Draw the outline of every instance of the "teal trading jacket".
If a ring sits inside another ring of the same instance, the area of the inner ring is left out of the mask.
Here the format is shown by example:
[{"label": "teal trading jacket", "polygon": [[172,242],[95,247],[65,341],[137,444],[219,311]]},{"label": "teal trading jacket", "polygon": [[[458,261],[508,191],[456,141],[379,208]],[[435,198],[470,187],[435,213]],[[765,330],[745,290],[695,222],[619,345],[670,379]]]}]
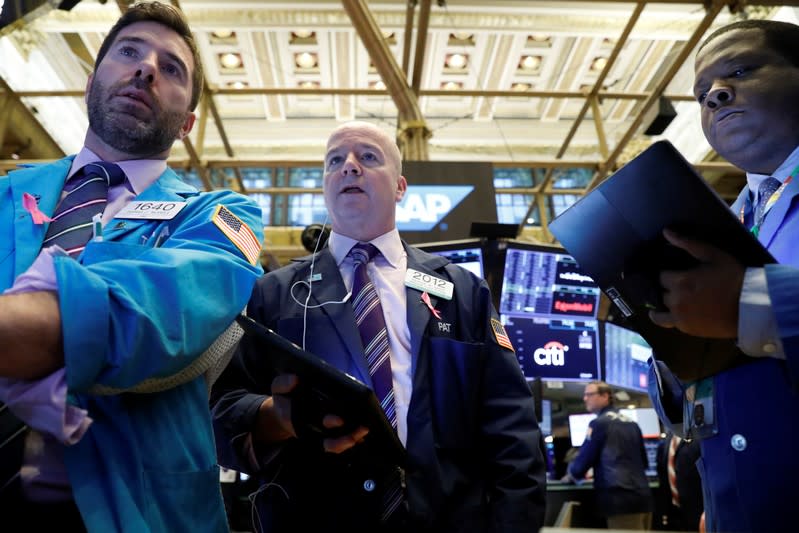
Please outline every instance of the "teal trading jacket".
[{"label": "teal trading jacket", "polygon": [[[69,402],[88,411],[93,423],[78,444],[66,447],[64,459],[74,496],[89,532],[127,531],[140,532],[227,531],[205,383],[203,376],[159,393],[126,393],[98,396],[88,392],[97,385],[115,389],[129,389],[146,379],[171,377],[187,367],[207,348],[245,306],[254,283],[262,271],[257,259],[251,262],[212,220],[220,203],[251,228],[259,244],[263,238],[261,210],[252,200],[231,191],[202,193],[184,183],[169,169],[134,200],[188,202],[173,220],[113,219],[106,225],[102,242],[90,242],[79,258],[57,257],[54,263],[59,292]],[[48,224],[35,225],[21,202],[24,192],[37,198],[40,211],[52,215],[72,160],[66,158],[51,164],[18,170],[0,178],[0,291],[12,285],[15,278],[26,270],[38,254]]]}]

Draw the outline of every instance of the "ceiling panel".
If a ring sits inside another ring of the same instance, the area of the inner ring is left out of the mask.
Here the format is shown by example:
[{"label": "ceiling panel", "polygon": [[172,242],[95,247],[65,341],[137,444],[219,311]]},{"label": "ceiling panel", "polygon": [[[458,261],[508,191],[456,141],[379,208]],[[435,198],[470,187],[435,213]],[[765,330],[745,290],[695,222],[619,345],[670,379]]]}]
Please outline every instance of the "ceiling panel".
[{"label": "ceiling panel", "polygon": [[[743,17],[776,17],[797,20],[795,1],[763,6],[748,2],[516,1],[446,0],[431,3],[418,102],[429,132],[428,151],[431,160],[480,160],[524,164],[550,163],[559,159],[583,161],[606,167],[597,131],[603,130],[610,152],[618,152],[610,167],[624,162],[656,138],[643,135],[655,107],[642,115],[643,107],[666,76],[707,13],[705,5],[720,12],[712,20],[711,29]],[[320,161],[328,133],[340,122],[357,118],[373,121],[392,133],[398,130],[398,111],[341,1],[252,1],[181,0],[177,3],[189,18],[199,44],[211,98],[230,146],[228,150],[208,104],[200,107],[206,126],[195,128],[190,140],[199,150],[199,166],[230,160],[267,161]],[[78,150],[87,125],[82,94],[90,66],[105,33],[121,13],[116,2],[83,1],[70,11],[53,10],[0,37],[0,75],[36,119],[43,133],[65,153]],[[691,102],[692,53],[662,91],[673,103],[679,114],[662,137],[669,138],[694,162],[715,158],[698,130],[697,105]],[[414,11],[412,24],[406,25],[407,1],[364,1],[395,61],[402,66],[404,43],[408,40],[412,73],[423,1]],[[642,12],[600,88],[594,85],[638,5]],[[8,134],[0,159],[5,159],[39,134],[30,133],[21,140]],[[573,132],[590,93],[598,93],[596,118],[590,109]],[[723,189],[725,180],[740,180],[740,173],[719,171],[713,175]],[[189,161],[184,145],[175,144],[172,162]],[[45,157],[30,150],[21,157]],[[628,134],[636,120],[641,126]]]}]

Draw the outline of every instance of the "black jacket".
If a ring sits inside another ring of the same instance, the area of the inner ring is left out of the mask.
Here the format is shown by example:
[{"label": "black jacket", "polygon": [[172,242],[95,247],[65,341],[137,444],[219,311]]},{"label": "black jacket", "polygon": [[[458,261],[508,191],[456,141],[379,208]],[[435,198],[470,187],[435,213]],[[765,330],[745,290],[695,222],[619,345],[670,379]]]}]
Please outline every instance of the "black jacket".
[{"label": "black jacket", "polygon": [[589,424],[589,433],[577,456],[570,465],[568,470],[572,477],[582,479],[592,466],[594,470],[594,483],[599,509],[606,515],[647,512],[652,510],[652,498],[646,474],[647,457],[640,428],[635,422],[621,414],[609,405]]},{"label": "black jacket", "polygon": [[[406,475],[409,521],[403,530],[415,532],[536,532],[543,524],[545,500],[545,468],[533,399],[514,353],[498,344],[490,321],[497,318],[486,283],[446,260],[405,245],[408,267],[454,283],[454,294],[451,300],[432,297],[432,304],[442,317],[438,320],[420,299],[420,291],[406,287],[412,366],[413,390],[407,418],[408,427]],[[242,455],[241,436],[247,434],[272,379],[259,368],[259,361],[269,355],[257,353],[246,342],[216,385],[212,400],[220,462],[226,466],[253,474],[270,484],[257,498],[259,514],[266,531],[298,531],[304,528],[329,532],[375,530],[380,495],[364,491],[365,480],[382,478],[388,467],[377,449],[366,442],[339,456],[323,453],[312,439],[288,440],[269,464],[255,472]],[[306,348],[341,369],[370,384],[350,303],[314,307],[307,310]],[[310,260],[304,260],[264,276],[256,285],[247,314],[300,345],[303,326],[303,309],[290,294],[291,286],[309,278]],[[315,284],[309,305],[344,299],[346,290],[337,266],[328,249],[317,253],[314,269],[324,282]],[[302,302],[307,293],[298,285],[293,294]]]}]

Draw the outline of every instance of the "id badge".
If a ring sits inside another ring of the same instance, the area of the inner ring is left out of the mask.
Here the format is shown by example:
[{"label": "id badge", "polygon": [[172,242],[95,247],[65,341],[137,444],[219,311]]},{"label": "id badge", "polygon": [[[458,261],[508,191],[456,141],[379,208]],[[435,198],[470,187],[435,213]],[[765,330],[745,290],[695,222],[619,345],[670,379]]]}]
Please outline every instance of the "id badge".
[{"label": "id badge", "polygon": [[702,440],[718,434],[718,425],[716,413],[713,378],[708,378],[689,385],[685,390],[684,407],[684,434]]}]

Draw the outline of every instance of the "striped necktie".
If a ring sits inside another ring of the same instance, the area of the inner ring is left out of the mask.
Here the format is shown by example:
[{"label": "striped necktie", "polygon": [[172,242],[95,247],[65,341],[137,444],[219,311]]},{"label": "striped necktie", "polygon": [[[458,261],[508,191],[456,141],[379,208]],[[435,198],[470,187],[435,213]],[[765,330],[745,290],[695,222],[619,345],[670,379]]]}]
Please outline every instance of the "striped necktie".
[{"label": "striped necktie", "polygon": [[93,234],[92,217],[102,213],[106,207],[109,187],[122,184],[125,178],[124,172],[117,164],[100,161],[86,165],[68,180],[64,188],[65,194],[57,207],[44,239],[42,247],[57,245],[64,249],[70,256],[77,257],[83,250]]},{"label": "striped necktie", "polygon": [[754,232],[757,232],[762,224],[767,213],[767,208],[768,201],[775,192],[779,189],[782,184],[779,180],[773,177],[767,177],[762,181],[758,187],[758,201],[754,209],[753,220],[753,228],[756,228]]},{"label": "striped necktie", "polygon": [[[377,291],[367,272],[367,265],[379,252],[375,245],[358,243],[349,252],[355,264],[352,290],[354,297],[352,303],[375,393],[390,423],[396,431],[397,424],[391,366],[388,334],[382,308]],[[386,476],[383,487],[381,521],[388,521],[402,503],[404,494],[401,469],[397,467]]]},{"label": "striped necktie", "polygon": [[367,265],[379,252],[373,244],[356,244],[350,251],[355,266],[353,281],[353,307],[375,393],[389,421],[395,429],[397,425],[392,378],[388,333],[378,294],[367,272]]},{"label": "striped necktie", "polygon": [[672,504],[676,507],[680,506],[679,492],[677,486],[676,459],[676,452],[680,442],[681,438],[673,434],[669,445],[667,465],[667,472]]}]

